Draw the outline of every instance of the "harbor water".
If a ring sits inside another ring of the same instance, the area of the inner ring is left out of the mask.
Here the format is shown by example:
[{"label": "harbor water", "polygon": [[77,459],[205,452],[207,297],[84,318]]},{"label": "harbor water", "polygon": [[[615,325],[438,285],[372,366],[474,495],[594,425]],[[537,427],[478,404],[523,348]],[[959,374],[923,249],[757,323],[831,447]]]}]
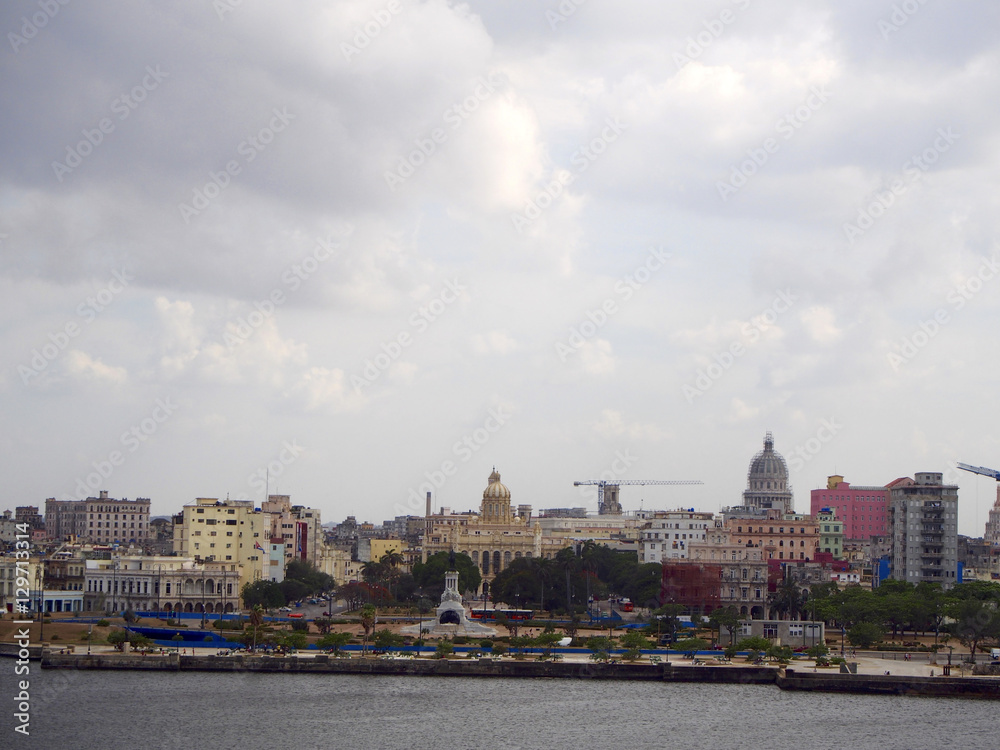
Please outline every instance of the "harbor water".
[{"label": "harbor water", "polygon": [[30,739],[14,733],[10,710],[3,711],[3,747],[68,748],[103,750],[147,748],[219,749],[292,748],[435,748],[548,748],[555,749],[668,747],[688,749],[757,748],[800,750],[815,748],[877,748],[883,750],[926,748],[997,748],[995,701],[783,692],[773,686],[692,684],[585,680],[278,674],[46,670],[32,669]]}]

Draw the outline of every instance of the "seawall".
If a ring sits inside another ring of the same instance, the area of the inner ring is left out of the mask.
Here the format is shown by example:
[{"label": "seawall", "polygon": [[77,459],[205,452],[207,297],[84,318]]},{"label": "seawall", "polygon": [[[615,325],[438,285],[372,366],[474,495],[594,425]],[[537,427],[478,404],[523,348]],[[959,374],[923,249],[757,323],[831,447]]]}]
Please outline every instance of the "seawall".
[{"label": "seawall", "polygon": [[493,659],[415,659],[339,658],[323,655],[300,658],[293,656],[275,657],[251,655],[215,656],[112,654],[60,654],[46,651],[40,665],[46,669],[248,672],[530,678],[628,680],[695,683],[774,685],[783,690],[865,694],[1000,699],[1000,679],[987,677],[924,677],[893,675],[866,675],[804,671],[791,667],[780,669],[770,666],[676,665],[672,663],[607,663]]},{"label": "seawall", "polygon": [[670,663],[585,663],[503,659],[418,659],[338,658],[322,655],[304,658],[239,655],[233,656],[188,656],[175,654],[148,656],[129,654],[72,655],[45,652],[41,666],[46,669],[128,669],[182,671],[261,672],[484,677],[592,679],[730,683],[749,684],[774,684],[776,669],[772,667],[675,666]]},{"label": "seawall", "polygon": [[776,685],[783,690],[853,693],[934,697],[969,697],[993,699],[1000,699],[1000,680],[980,677],[928,677],[885,675],[861,675],[837,673],[799,671],[789,666],[776,676]]}]

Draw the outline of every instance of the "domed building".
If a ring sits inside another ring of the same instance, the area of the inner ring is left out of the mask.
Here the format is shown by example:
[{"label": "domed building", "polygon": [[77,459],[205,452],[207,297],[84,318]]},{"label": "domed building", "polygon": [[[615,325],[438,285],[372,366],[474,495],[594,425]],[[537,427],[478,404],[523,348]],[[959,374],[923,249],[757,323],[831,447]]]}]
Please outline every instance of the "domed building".
[{"label": "domed building", "polygon": [[428,516],[428,531],[424,544],[424,558],[438,552],[453,552],[468,555],[479,568],[483,579],[483,590],[488,591],[490,583],[497,573],[505,569],[517,558],[551,557],[560,549],[568,545],[566,541],[547,537],[543,539],[541,526],[532,522],[530,505],[511,506],[511,491],[501,481],[500,473],[494,468],[483,493],[479,513],[454,514],[443,508],[440,514]]},{"label": "domed building", "polygon": [[747,488],[743,493],[743,507],[760,509],[778,509],[782,514],[794,513],[794,498],[792,488],[788,481],[789,476],[787,464],[782,455],[774,450],[772,433],[768,430],[764,439],[763,449],[754,456],[749,467]]}]

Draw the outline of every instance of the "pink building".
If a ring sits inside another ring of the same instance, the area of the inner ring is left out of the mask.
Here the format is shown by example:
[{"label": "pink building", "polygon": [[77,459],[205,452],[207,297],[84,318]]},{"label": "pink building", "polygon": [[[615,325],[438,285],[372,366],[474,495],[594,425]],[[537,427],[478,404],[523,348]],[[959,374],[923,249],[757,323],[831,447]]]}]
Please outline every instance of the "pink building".
[{"label": "pink building", "polygon": [[815,489],[811,491],[811,513],[814,517],[824,508],[829,507],[836,512],[837,519],[843,521],[844,529],[844,539],[866,539],[872,536],[881,536],[886,534],[889,490],[886,486],[852,486],[843,480],[843,476],[835,475],[829,477],[826,489]]}]

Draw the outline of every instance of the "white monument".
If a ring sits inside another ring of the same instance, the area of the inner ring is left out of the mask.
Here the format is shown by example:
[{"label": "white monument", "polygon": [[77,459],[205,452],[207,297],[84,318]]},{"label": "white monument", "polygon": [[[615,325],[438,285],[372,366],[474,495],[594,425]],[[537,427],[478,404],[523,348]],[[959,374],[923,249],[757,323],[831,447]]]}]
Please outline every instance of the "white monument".
[{"label": "white monument", "polygon": [[403,635],[420,636],[422,629],[429,631],[429,635],[438,637],[453,636],[491,637],[496,635],[496,631],[477,622],[469,620],[458,589],[458,571],[446,571],[445,588],[433,619],[423,623],[404,627],[400,631]]}]

